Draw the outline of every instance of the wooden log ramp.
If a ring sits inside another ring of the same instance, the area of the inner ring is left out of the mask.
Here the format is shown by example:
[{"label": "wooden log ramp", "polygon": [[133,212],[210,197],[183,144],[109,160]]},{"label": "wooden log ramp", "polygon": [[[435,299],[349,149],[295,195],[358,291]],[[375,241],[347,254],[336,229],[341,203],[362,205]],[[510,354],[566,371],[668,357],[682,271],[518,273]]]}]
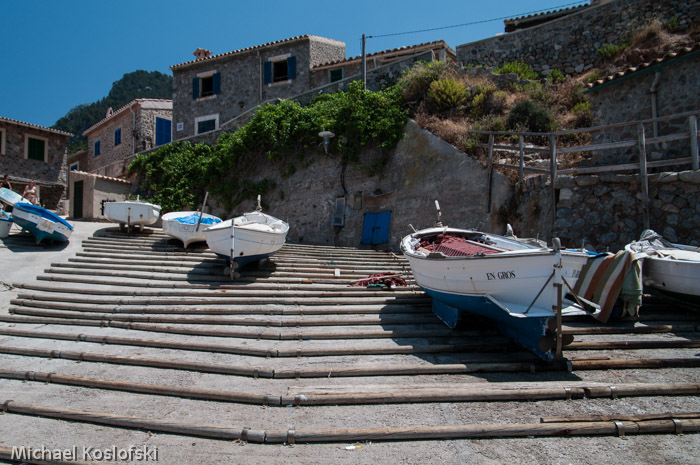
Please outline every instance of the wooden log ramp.
[{"label": "wooden log ramp", "polygon": [[[561,359],[546,363],[499,334],[490,324],[477,318],[467,318],[463,326],[449,330],[431,311],[431,300],[415,283],[405,258],[388,252],[288,244],[268,261],[242,270],[235,282],[223,274],[225,263],[201,244],[187,249],[155,229],[143,233],[122,234],[113,230],[85,241],[80,252],[63,263],[53,263],[33,282],[18,283],[7,313],[0,314],[0,354],[5,362],[0,369],[0,383],[14,392],[2,407],[7,414],[27,415],[181,435],[269,444],[478,438],[663,434],[695,433],[700,425],[700,357],[700,318],[679,307],[656,304],[637,321],[600,324],[592,319],[564,318],[563,334],[574,336]],[[210,412],[226,404],[259,412],[259,429],[228,425],[224,416],[211,415],[203,425],[157,420],[158,404],[169,399],[194,399],[215,403]],[[102,391],[131,400],[144,401],[144,418],[114,415],[116,406],[106,404],[103,412],[65,409],[59,389]],[[312,409],[327,417],[353,405],[365,406],[347,429],[316,429],[311,422],[294,429],[278,429],[273,411],[289,406]],[[482,401],[511,423],[447,425],[427,404],[451,404],[462,416]],[[417,416],[416,426],[365,427],[371,418],[398,407]],[[352,286],[359,280],[380,271],[403,276],[408,286],[391,288]],[[511,402],[532,405],[531,412],[542,402],[553,408],[541,423],[518,423]],[[669,414],[648,411],[658,397],[687,410]],[[585,404],[595,398],[598,417],[574,414],[589,411]],[[627,416],[618,414],[618,398],[626,398]],[[206,376],[206,388],[193,387]]]},{"label": "wooden log ramp", "polygon": [[447,426],[422,426],[345,429],[298,429],[272,430],[225,426],[195,424],[80,410],[56,408],[7,400],[2,403],[2,410],[7,414],[27,415],[114,427],[213,439],[264,444],[327,443],[373,441],[393,441],[455,439],[517,438],[546,437],[609,436],[625,437],[634,435],[694,433],[700,431],[700,414],[687,412],[655,414],[645,418],[630,419],[625,416],[612,416],[604,420],[593,417],[587,420],[578,418],[572,421],[543,421],[539,423],[509,424],[474,424]]}]

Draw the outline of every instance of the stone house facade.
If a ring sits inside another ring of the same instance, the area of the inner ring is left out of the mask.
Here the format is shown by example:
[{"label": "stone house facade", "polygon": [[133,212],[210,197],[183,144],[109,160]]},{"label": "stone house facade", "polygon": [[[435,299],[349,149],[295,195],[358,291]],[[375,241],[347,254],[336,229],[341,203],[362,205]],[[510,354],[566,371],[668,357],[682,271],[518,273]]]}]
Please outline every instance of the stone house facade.
[{"label": "stone house facade", "polygon": [[67,132],[6,118],[0,116],[0,159],[2,163],[2,174],[8,174],[14,190],[21,194],[30,180],[34,179],[39,189],[39,201],[45,208],[62,210],[61,200],[65,198],[67,177],[66,158],[66,150],[69,138],[73,135]]},{"label": "stone house facade", "polygon": [[171,142],[172,138],[172,101],[160,99],[136,99],[115,111],[110,108],[105,118],[83,132],[88,141],[86,165],[78,167],[82,171],[104,175],[110,177],[122,177],[135,154]]},{"label": "stone house facade", "polygon": [[68,210],[69,216],[74,219],[99,220],[108,221],[104,214],[104,203],[111,201],[123,201],[129,198],[132,188],[132,182],[123,178],[116,178],[74,170],[69,172],[69,196],[70,200]]},{"label": "stone house facade", "polygon": [[[367,74],[381,67],[413,56],[431,53],[434,60],[444,61],[448,59],[456,60],[456,53],[443,40],[427,43],[369,54],[365,57]],[[355,57],[319,64],[311,69],[311,75],[310,90],[337,82],[350,77],[360,76],[362,72],[362,56]]]},{"label": "stone house facade", "polygon": [[[648,63],[643,63],[597,81],[591,84],[586,92],[590,101],[593,120],[598,127],[628,121],[641,121],[690,112],[700,112],[700,43],[674,52]],[[647,156],[650,161],[691,156],[689,139],[653,144],[647,150]],[[671,120],[644,124],[645,135],[647,139],[674,134],[687,133],[691,127],[687,116]],[[598,131],[594,135],[594,143],[615,142],[622,140],[635,140],[638,136],[636,126]],[[637,162],[640,156],[637,149],[608,151],[593,158],[594,164],[604,164]]]},{"label": "stone house facade", "polygon": [[345,43],[330,39],[309,35],[305,35],[212,56],[210,51],[199,49],[195,51],[195,60],[169,67],[173,73],[173,139],[176,140],[216,130],[228,121],[264,102],[280,98],[288,98],[309,90],[311,85],[311,69],[320,64],[345,59]]}]

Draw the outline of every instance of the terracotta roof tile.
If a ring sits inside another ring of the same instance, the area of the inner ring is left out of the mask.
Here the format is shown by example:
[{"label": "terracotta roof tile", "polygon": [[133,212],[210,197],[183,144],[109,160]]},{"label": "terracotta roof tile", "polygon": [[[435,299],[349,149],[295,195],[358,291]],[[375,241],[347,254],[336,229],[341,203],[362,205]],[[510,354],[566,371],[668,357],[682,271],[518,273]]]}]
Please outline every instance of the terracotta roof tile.
[{"label": "terracotta roof tile", "polygon": [[[201,63],[220,58],[230,56],[263,48],[303,39],[320,38],[319,36],[309,35],[302,35],[271,42],[228,52],[209,56],[205,58],[190,60],[190,61],[170,66],[171,71],[172,70],[192,64],[197,63]],[[322,38],[323,39],[335,42],[341,42],[330,39]]]},{"label": "terracotta roof tile", "polygon": [[532,20],[537,20],[545,18],[547,16],[558,16],[564,13],[572,13],[576,10],[582,9],[590,6],[590,4],[582,4],[580,5],[574,6],[561,9],[542,12],[534,14],[517,17],[504,20],[504,24],[512,23],[514,24],[520,22],[528,22]]},{"label": "terracotta roof tile", "polygon": [[0,121],[8,122],[9,123],[41,130],[50,132],[56,134],[72,137],[74,135],[68,132],[56,129],[46,127],[34,124],[12,119],[10,118],[0,117]]},{"label": "terracotta roof tile", "polygon": [[120,182],[128,184],[132,184],[132,181],[127,180],[127,179],[111,177],[94,173],[85,172],[83,171],[75,170],[70,173],[73,173],[87,175],[96,178],[101,179]]},{"label": "terracotta roof tile", "polygon": [[[395,53],[416,51],[423,50],[430,50],[436,48],[446,48],[452,51],[448,45],[444,41],[440,40],[416,45],[396,48],[366,55],[366,59],[377,58]],[[312,69],[320,69],[331,66],[339,66],[339,65],[362,60],[361,56],[353,57],[325,63],[314,66]]]},{"label": "terracotta roof tile", "polygon": [[691,47],[684,47],[676,51],[668,53],[664,56],[633,67],[629,67],[624,70],[612,74],[588,84],[588,88],[592,89],[641,71],[670,61],[688,54],[700,51],[700,41]]}]

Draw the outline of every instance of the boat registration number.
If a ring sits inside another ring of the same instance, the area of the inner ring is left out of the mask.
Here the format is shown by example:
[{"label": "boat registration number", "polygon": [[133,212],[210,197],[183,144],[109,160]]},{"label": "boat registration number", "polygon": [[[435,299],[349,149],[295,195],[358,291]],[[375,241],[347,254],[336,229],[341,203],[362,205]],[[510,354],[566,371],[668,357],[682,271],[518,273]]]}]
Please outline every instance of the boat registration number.
[{"label": "boat registration number", "polygon": [[42,218],[37,225],[37,229],[38,229],[45,232],[52,233],[54,232],[55,223],[49,220]]}]

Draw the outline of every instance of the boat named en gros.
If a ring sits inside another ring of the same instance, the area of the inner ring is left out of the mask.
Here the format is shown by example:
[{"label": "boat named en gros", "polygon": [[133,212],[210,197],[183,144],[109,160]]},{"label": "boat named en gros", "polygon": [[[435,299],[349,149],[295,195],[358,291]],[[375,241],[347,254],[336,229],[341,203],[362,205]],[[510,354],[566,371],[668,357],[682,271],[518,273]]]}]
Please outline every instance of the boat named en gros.
[{"label": "boat named en gros", "polygon": [[686,245],[671,243],[652,230],[644,230],[639,240],[626,245],[626,250],[633,252],[637,257],[642,259],[642,281],[644,286],[669,296],[694,303],[700,305],[700,248]]},{"label": "boat named en gros", "polygon": [[[556,345],[555,334],[549,322],[556,317],[557,288],[554,284],[565,282],[573,288],[589,256],[586,252],[557,250],[523,242],[516,239],[472,230],[438,226],[417,231],[401,240],[401,250],[409,261],[416,283],[432,296],[434,313],[452,329],[457,325],[465,312],[487,317],[504,334],[547,360],[552,359]],[[562,313],[586,313],[583,306],[570,297],[562,299]]]},{"label": "boat named en gros", "polygon": [[110,221],[118,223],[122,226],[129,227],[133,225],[141,226],[148,225],[155,223],[160,216],[161,206],[137,200],[135,201],[125,201],[105,202],[104,209],[104,214]]},{"label": "boat named en gros", "polygon": [[207,241],[204,232],[205,229],[221,222],[222,220],[216,216],[196,211],[181,211],[167,213],[162,216],[162,228],[164,233],[181,241],[186,249],[191,243]]},{"label": "boat named en gros", "polygon": [[286,222],[267,214],[263,213],[260,204],[260,196],[258,196],[258,206],[256,210],[231,219],[223,221],[204,230],[207,245],[215,253],[234,262],[230,270],[266,258],[274,254],[284,245],[289,226]]}]

